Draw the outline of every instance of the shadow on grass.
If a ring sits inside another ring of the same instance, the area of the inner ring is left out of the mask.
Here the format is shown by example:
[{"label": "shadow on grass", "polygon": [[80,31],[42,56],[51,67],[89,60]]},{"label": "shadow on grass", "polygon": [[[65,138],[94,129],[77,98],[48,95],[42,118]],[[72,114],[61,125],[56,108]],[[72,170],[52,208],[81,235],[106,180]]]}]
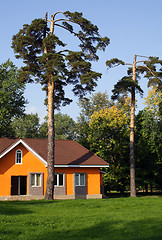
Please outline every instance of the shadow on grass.
[{"label": "shadow on grass", "polygon": [[9,215],[7,216],[15,215],[19,215],[32,213],[34,212],[30,210],[25,208],[24,207],[19,205],[20,204],[15,205],[17,204],[8,205],[10,204],[6,205],[6,204],[4,205],[0,204],[0,216],[3,215]]},{"label": "shadow on grass", "polygon": [[[0,201],[0,215],[18,215],[34,213],[36,210],[32,207],[44,207],[48,205],[52,204],[52,205],[56,203],[63,202],[61,201],[56,201],[38,200],[34,200],[30,201]],[[30,205],[31,207],[32,210],[30,210]]]},{"label": "shadow on grass", "polygon": [[[109,221],[97,224],[90,227],[85,228],[81,229],[77,229],[77,225],[71,230],[63,229],[60,231],[54,229],[52,230],[46,230],[38,236],[31,236],[29,237],[33,240],[37,240],[39,237],[39,240],[44,240],[46,239],[51,240],[55,239],[74,240],[83,240],[81,239],[88,240],[92,239],[95,240],[109,240],[107,239],[114,240],[116,239],[119,240],[161,240],[162,238],[161,223],[157,221],[153,221],[152,219],[148,219],[147,221],[143,220],[139,221],[127,222],[113,221]],[[48,229],[48,224],[47,227]]]},{"label": "shadow on grass", "polygon": [[[141,192],[137,192],[137,197],[162,197],[162,192],[157,192],[153,193],[149,192],[150,193]],[[126,197],[130,197],[130,193],[122,193],[122,194],[117,192],[115,193],[107,193],[106,198],[117,198]]]},{"label": "shadow on grass", "polygon": [[[95,201],[90,201],[91,204],[88,204],[88,208],[83,209],[85,204],[86,206],[89,200],[59,201],[52,201],[38,200],[40,201],[10,202],[0,202],[0,239],[6,239],[11,240],[15,239],[38,240],[52,240],[56,239],[71,240],[91,240],[89,239],[98,240],[161,240],[162,236],[160,212],[162,209],[160,204],[159,207],[159,216],[153,215],[143,215],[142,211],[147,211],[147,207],[149,207],[148,202],[146,207],[138,212],[141,215],[133,215],[136,211],[136,204],[134,205],[134,209],[132,213],[130,213],[131,217],[129,216],[129,211],[125,211],[126,204],[119,206],[122,210],[114,214],[117,207],[118,201],[111,201],[113,204],[113,210],[111,206],[110,214],[104,216],[104,210],[109,211],[109,208],[101,208],[101,205]],[[82,213],[88,209],[92,211],[85,215]],[[59,207],[62,214],[58,215],[56,214],[60,211],[54,211]],[[43,213],[39,213],[44,206],[46,206]],[[95,213],[96,208],[100,208],[97,215]],[[65,207],[69,210],[64,214]],[[48,211],[53,214],[48,215]],[[110,201],[106,201],[107,205]],[[15,215],[23,215],[21,217]],[[121,216],[125,213],[124,217]],[[52,205],[54,206],[51,210]],[[127,204],[130,203],[126,201]]]}]

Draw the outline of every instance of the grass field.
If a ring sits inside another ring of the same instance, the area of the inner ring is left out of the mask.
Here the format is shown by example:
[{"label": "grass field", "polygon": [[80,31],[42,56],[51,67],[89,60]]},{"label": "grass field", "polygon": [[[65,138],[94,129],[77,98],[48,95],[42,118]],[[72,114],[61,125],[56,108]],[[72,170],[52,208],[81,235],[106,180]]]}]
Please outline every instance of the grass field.
[{"label": "grass field", "polygon": [[98,240],[162,240],[162,197],[152,197],[147,198],[141,197],[136,198],[117,198],[94,200],[65,200],[46,201],[42,200],[38,201],[14,202],[0,202],[0,239],[25,240],[29,239],[32,240],[48,240],[61,239],[78,240],[82,239],[87,240],[91,239]]}]

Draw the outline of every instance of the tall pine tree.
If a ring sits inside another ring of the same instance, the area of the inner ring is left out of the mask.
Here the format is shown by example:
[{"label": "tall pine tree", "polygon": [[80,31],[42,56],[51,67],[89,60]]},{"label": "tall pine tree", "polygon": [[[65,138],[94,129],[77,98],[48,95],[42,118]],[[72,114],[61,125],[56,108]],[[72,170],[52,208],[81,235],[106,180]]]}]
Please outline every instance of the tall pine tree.
[{"label": "tall pine tree", "polygon": [[[55,141],[54,118],[54,109],[58,108],[62,105],[64,106],[72,101],[71,99],[65,97],[65,92],[64,87],[70,84],[73,85],[72,91],[80,98],[84,97],[87,92],[93,91],[101,74],[92,70],[91,65],[91,61],[97,61],[99,58],[97,54],[98,49],[104,51],[110,40],[106,37],[101,37],[98,30],[98,27],[94,25],[89,21],[82,17],[82,13],[76,12],[72,13],[68,11],[63,13],[59,11],[51,16],[51,20],[47,20],[47,13],[45,19],[34,19],[30,25],[24,25],[22,29],[17,34],[13,36],[12,45],[17,58],[22,58],[25,65],[20,74],[20,80],[23,82],[31,82],[35,81],[40,82],[44,90],[46,90],[48,99],[48,152],[47,163],[48,175],[45,199],[53,199],[54,185],[54,145]],[[68,32],[79,40],[79,51],[67,47],[55,33],[55,28],[57,27]],[[47,22],[50,22],[50,28],[48,28]],[[61,14],[61,19],[56,17]]]},{"label": "tall pine tree", "polygon": [[[140,78],[140,75],[148,79],[148,86],[152,85],[156,85],[158,90],[161,89],[162,81],[161,83],[162,73],[162,68],[160,68],[162,65],[162,61],[161,59],[160,61],[158,57],[146,57],[138,55],[135,55],[134,58],[133,63],[126,63],[123,61],[116,58],[107,61],[106,64],[109,68],[120,65],[128,65],[132,66],[128,69],[128,75],[124,77],[115,84],[114,89],[111,91],[113,92],[112,99],[117,99],[121,94],[125,94],[125,92],[129,92],[131,95],[131,101],[130,122],[130,196],[135,197],[136,197],[135,175],[135,164],[134,143],[135,121],[135,92],[139,92],[139,93],[143,94],[143,91],[140,86],[138,82]],[[145,59],[146,60],[137,60],[137,57],[141,57]]]}]

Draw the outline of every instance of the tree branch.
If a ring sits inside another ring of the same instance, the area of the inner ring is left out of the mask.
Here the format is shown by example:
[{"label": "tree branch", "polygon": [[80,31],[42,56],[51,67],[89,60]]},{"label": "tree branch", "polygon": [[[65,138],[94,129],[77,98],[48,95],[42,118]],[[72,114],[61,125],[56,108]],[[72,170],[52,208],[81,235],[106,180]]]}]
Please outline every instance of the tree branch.
[{"label": "tree branch", "polygon": [[[68,29],[66,27],[59,24],[55,24],[55,26],[58,26],[63,28],[72,33],[76,36],[78,37],[77,33],[75,33],[75,32]],[[79,38],[79,39],[83,44],[84,42],[85,41],[81,41],[83,40]]]},{"label": "tree branch", "polygon": [[54,25],[55,23],[55,22],[62,21],[69,21],[73,23],[76,23],[69,19],[57,19],[55,20],[54,21]]},{"label": "tree branch", "polygon": [[61,27],[74,34],[75,35],[77,35],[75,32],[71,31],[64,26],[63,26],[59,24],[55,24],[55,26],[57,26]]},{"label": "tree branch", "polygon": [[135,62],[136,64],[141,62],[145,63],[143,62],[150,62],[150,60],[140,60],[142,61],[137,61]]},{"label": "tree branch", "polygon": [[134,64],[128,63],[124,63],[124,65],[131,65],[132,66]]},{"label": "tree branch", "polygon": [[152,71],[149,67],[145,66],[137,66],[140,67],[144,67],[148,69],[151,73],[153,76],[157,78],[157,77]]},{"label": "tree branch", "polygon": [[140,55],[135,55],[138,57],[142,57],[150,59],[148,58],[150,57]]},{"label": "tree branch", "polygon": [[54,15],[53,13],[54,19],[55,17],[58,13],[63,13],[61,14],[65,13],[61,11],[57,11]]},{"label": "tree branch", "polygon": [[[62,54],[63,52],[69,52],[69,50],[62,50],[58,52],[58,54]],[[63,54],[63,55],[64,55],[65,54]]]}]

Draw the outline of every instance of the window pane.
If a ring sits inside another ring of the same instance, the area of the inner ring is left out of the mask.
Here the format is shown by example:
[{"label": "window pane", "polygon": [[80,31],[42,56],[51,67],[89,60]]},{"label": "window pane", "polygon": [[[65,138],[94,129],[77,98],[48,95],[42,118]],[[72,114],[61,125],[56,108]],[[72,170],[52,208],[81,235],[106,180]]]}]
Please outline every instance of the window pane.
[{"label": "window pane", "polygon": [[31,186],[35,186],[35,174],[31,174]]},{"label": "window pane", "polygon": [[41,186],[41,175],[40,174],[36,174],[36,186]]},{"label": "window pane", "polygon": [[83,186],[85,185],[85,176],[84,178],[85,175],[84,174],[80,174],[80,185]]},{"label": "window pane", "polygon": [[63,174],[59,174],[59,186],[63,186]]},{"label": "window pane", "polygon": [[17,150],[16,153],[16,163],[21,163],[22,155],[22,154],[21,150]]},{"label": "window pane", "polygon": [[79,184],[79,174],[75,174],[75,185],[78,186]]},{"label": "window pane", "polygon": [[54,179],[54,185],[58,186],[57,185],[57,174],[55,174]]}]

